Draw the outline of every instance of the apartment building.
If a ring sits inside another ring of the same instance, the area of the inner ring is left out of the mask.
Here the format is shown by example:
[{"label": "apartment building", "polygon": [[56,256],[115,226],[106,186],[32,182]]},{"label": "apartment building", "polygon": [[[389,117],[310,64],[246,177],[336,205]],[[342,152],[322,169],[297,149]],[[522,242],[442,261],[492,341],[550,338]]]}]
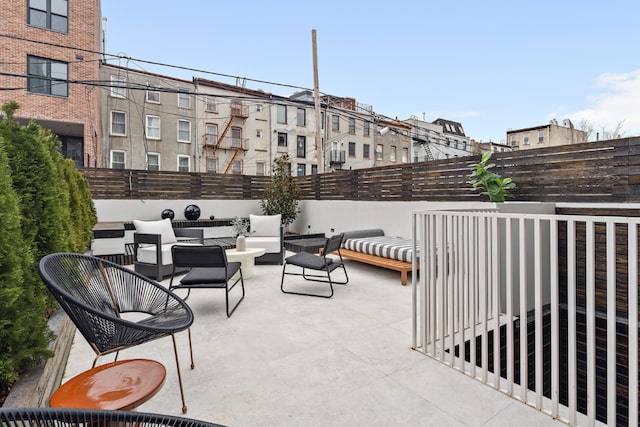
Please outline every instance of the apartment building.
[{"label": "apartment building", "polygon": [[411,126],[411,134],[413,154],[413,161],[417,162],[421,161],[436,160],[470,155],[470,138],[465,134],[464,129],[461,123],[455,121],[439,118],[432,122],[421,120],[415,116],[403,121]]},{"label": "apartment building", "polygon": [[514,130],[510,129],[506,132],[507,138],[507,144],[514,150],[519,150],[551,147],[569,144],[574,144],[587,142],[588,134],[581,130],[575,129],[571,121],[568,119],[563,120],[563,124],[559,125],[556,119],[552,119],[549,123],[550,124]]},{"label": "apartment building", "polygon": [[101,28],[100,0],[89,0],[81,2],[62,0],[0,0],[0,89],[0,105],[14,99],[21,107],[15,114],[19,121],[25,124],[33,120],[58,135],[62,143],[61,150],[64,156],[73,159],[78,167],[93,167],[100,164],[99,147],[100,139],[99,88],[95,85],[99,78],[99,59]]}]

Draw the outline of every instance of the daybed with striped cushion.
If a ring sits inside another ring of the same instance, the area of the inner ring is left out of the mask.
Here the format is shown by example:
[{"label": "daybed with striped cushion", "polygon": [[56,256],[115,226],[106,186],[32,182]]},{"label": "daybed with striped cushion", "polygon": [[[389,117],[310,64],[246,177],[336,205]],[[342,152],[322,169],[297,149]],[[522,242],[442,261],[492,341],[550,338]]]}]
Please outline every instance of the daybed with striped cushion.
[{"label": "daybed with striped cushion", "polygon": [[389,236],[385,236],[384,231],[380,229],[370,229],[366,230],[357,230],[344,232],[344,238],[341,251],[342,257],[401,272],[401,284],[406,286],[407,278],[407,273],[412,270],[412,256],[413,244],[411,240],[403,238]]}]

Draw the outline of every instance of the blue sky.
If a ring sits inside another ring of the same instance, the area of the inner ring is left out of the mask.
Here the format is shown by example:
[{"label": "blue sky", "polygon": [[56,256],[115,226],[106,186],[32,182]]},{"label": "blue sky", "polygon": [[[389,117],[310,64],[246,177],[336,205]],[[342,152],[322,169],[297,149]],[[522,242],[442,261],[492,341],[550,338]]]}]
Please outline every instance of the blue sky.
[{"label": "blue sky", "polygon": [[102,0],[102,15],[107,18],[107,53],[208,71],[215,75],[155,66],[131,60],[110,61],[124,66],[187,79],[198,76],[233,84],[233,76],[248,78],[247,87],[289,97],[297,89],[263,83],[270,82],[313,89],[312,29],[316,29],[320,92],[353,99],[372,106],[377,113],[403,120],[413,115],[431,121],[441,117],[461,122],[468,136],[480,140],[504,141],[507,128],[517,129],[547,124],[549,120],[570,118],[577,125],[584,119],[598,129],[612,130],[621,121],[623,136],[640,136],[640,24],[640,1],[546,1],[414,1],[376,2],[327,0],[314,3],[287,1],[237,1],[186,0],[181,2]]}]

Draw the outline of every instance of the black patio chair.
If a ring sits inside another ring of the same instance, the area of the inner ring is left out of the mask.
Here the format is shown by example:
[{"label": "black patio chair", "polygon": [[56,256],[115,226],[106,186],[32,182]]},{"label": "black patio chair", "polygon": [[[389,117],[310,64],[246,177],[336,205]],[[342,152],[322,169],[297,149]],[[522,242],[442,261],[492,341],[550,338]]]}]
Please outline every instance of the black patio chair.
[{"label": "black patio chair", "polygon": [[[243,300],[245,295],[244,284],[240,262],[228,262],[224,248],[220,245],[198,246],[174,245],[172,249],[173,269],[169,287],[170,292],[176,289],[188,289],[185,301],[189,296],[191,289],[200,289],[213,288],[225,290],[226,313],[229,318]],[[233,308],[229,311],[229,294],[236,284],[240,284],[242,295]],[[174,281],[178,272],[182,271],[186,268],[190,270],[176,285]],[[237,272],[237,278],[233,278]],[[228,284],[233,281],[232,286]]]},{"label": "black patio chair", "polygon": [[138,412],[111,410],[77,409],[48,408],[46,407],[22,408],[2,407],[0,411],[0,425],[10,427],[40,427],[44,426],[67,427],[90,426],[125,426],[148,427],[224,427],[218,424],[187,418],[167,415]]},{"label": "black patio chair", "polygon": [[[339,234],[328,238],[327,238],[321,255],[312,254],[305,252],[301,252],[286,258],[283,267],[281,283],[281,289],[283,293],[320,297],[331,298],[334,294],[333,284],[347,285],[349,279],[340,252],[340,248],[343,238],[343,234]],[[325,283],[329,283],[330,293],[327,295],[312,293],[290,291],[284,290],[284,279],[285,275],[291,275],[302,276],[305,280]],[[343,271],[345,276],[345,281],[338,281],[332,280],[331,273],[340,267]],[[302,273],[287,272],[286,271],[288,264],[302,268]],[[337,258],[332,258],[329,255],[336,251]],[[308,274],[306,270],[312,270],[319,273]]]},{"label": "black patio chair", "polygon": [[[175,334],[184,330],[188,331],[191,367],[194,368],[190,329],[194,319],[193,312],[183,300],[156,282],[138,273],[114,263],[96,257],[71,253],[55,253],[43,257],[39,264],[39,272],[47,287],[96,353],[93,363],[94,368],[99,357],[115,352],[117,360],[119,351],[170,335],[173,342],[183,413],[187,410],[181,376]],[[129,313],[146,314],[141,320],[127,319]]]}]

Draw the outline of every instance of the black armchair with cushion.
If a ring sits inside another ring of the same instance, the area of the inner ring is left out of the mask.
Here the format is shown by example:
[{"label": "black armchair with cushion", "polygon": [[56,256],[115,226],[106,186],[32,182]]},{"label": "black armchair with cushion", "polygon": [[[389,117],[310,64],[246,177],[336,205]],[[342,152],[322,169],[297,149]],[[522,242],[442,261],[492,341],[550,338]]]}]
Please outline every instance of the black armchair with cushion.
[{"label": "black armchair with cushion", "polygon": [[[39,263],[39,272],[47,287],[96,353],[93,363],[94,367],[99,357],[116,352],[116,359],[119,351],[160,338],[171,336],[173,343],[182,403],[184,413],[186,409],[175,336],[176,333],[189,329],[194,319],[193,312],[183,300],[162,286],[140,274],[114,263],[96,257],[70,253],[57,253],[44,256]],[[133,320],[129,314],[145,314],[141,320]],[[192,370],[194,366],[191,348],[191,337],[189,332],[189,343]]]},{"label": "black armchair with cushion", "polygon": [[68,409],[37,407],[35,408],[0,408],[0,425],[8,427],[39,427],[46,426],[67,427],[90,426],[122,426],[155,427],[221,427],[220,425],[198,420],[174,416],[139,412],[84,409]]},{"label": "black armchair with cushion", "polygon": [[[333,284],[347,285],[349,279],[340,252],[340,248],[343,238],[343,234],[339,234],[326,239],[322,254],[318,255],[303,252],[287,257],[284,262],[281,283],[281,289],[283,293],[329,298],[333,296],[334,291]],[[285,275],[302,276],[305,280],[329,284],[329,294],[322,294],[285,290],[284,283]],[[345,279],[342,281],[336,281],[332,279],[332,273],[339,268],[343,270]],[[294,266],[302,269],[302,272],[287,272],[287,266]],[[333,252],[337,252],[337,259],[330,256]],[[312,270],[312,273],[308,273],[307,270]]]},{"label": "black armchair with cushion", "polygon": [[[172,254],[174,270],[170,281],[169,290],[189,289],[185,300],[189,296],[191,289],[197,289],[216,288],[225,290],[226,311],[227,317],[231,316],[245,297],[244,284],[240,262],[228,262],[224,248],[220,245],[200,246],[193,246],[173,245]],[[230,311],[229,296],[231,291],[239,283],[242,295]],[[188,268],[188,273],[174,284],[177,272]]]}]

